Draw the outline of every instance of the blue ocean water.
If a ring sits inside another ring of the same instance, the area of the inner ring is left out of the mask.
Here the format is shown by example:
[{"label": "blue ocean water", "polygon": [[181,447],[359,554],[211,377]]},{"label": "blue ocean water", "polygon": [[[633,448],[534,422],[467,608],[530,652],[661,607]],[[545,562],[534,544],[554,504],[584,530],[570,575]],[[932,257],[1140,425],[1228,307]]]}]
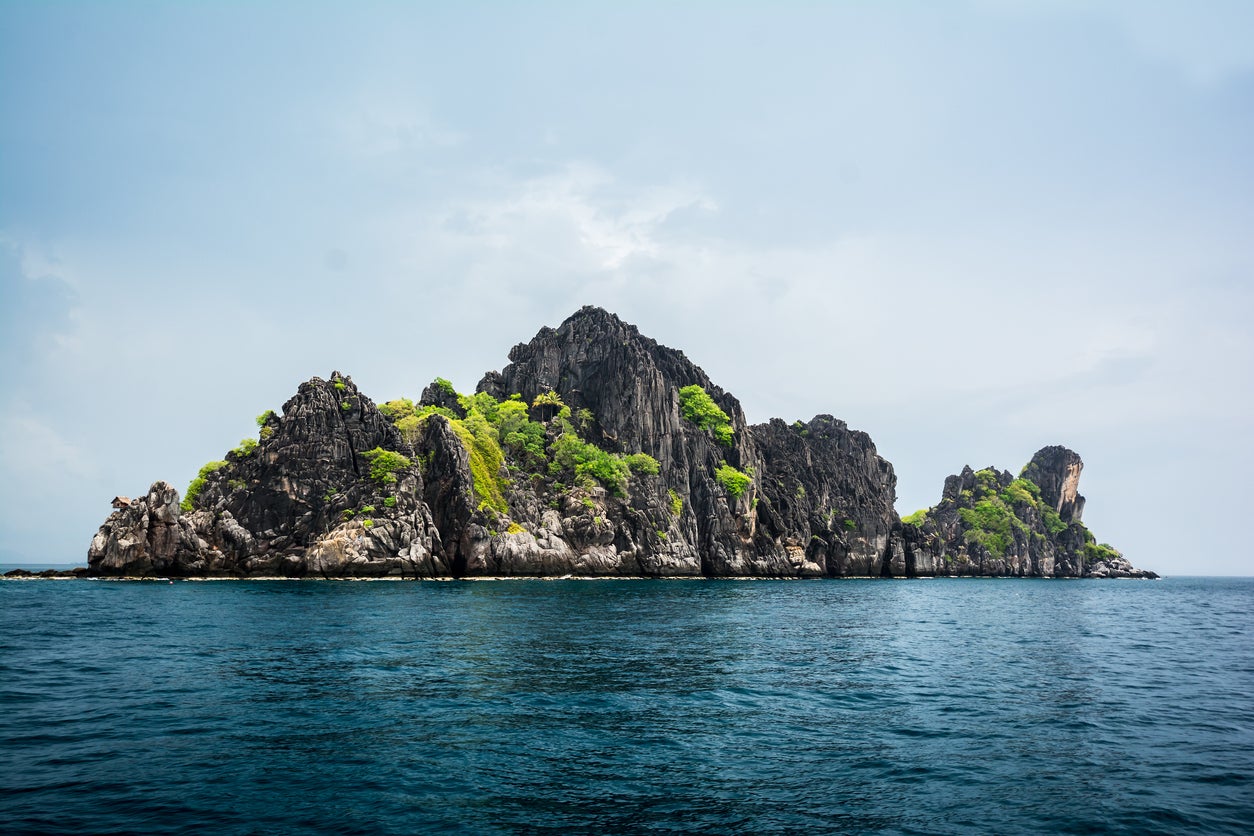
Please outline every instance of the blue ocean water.
[{"label": "blue ocean water", "polygon": [[148,582],[12,581],[0,583],[0,829],[12,832],[271,833],[867,832],[890,833],[1248,833],[1254,825],[1254,579],[1169,579],[1157,582],[1001,580],[817,581]]}]

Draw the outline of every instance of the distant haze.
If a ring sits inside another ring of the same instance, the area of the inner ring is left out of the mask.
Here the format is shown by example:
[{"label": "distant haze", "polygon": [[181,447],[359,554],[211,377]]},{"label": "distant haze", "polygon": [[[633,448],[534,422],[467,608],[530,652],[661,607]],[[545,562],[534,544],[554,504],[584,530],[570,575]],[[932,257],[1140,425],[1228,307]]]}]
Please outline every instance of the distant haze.
[{"label": "distant haze", "polygon": [[54,4],[18,1],[0,4],[0,563],[79,563],[114,494],[138,495],[159,477],[184,488],[199,466],[256,432],[255,415],[283,403],[303,379],[340,369],[376,400],[416,395],[437,374],[470,392],[484,371],[504,366],[509,348],[587,304],[601,305],[690,357],[740,399],[751,422],[831,413],[868,432],[897,470],[900,513],[936,503],[945,476],[966,464],[1019,470],[1040,446],[1066,444],[1084,457],[1085,522],[1139,566],[1166,574],[1254,574],[1254,556],[1234,533],[1248,515],[1248,474],[1254,471],[1254,4],[979,0],[949,3],[616,4]]}]

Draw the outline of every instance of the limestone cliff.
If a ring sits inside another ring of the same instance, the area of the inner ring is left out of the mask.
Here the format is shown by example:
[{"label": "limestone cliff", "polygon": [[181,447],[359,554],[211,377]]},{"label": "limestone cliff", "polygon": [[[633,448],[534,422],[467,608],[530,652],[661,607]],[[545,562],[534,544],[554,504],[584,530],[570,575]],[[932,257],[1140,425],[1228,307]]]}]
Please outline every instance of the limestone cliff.
[{"label": "limestone cliff", "polygon": [[[562,575],[823,577],[938,574],[950,568],[940,547],[944,515],[938,512],[931,528],[903,527],[894,509],[896,475],[866,435],[825,414],[807,423],[747,425],[741,405],[680,352],[660,345],[604,310],[588,307],[511,351],[505,369],[485,375],[474,394],[462,395],[438,377],[415,402],[401,399],[377,405],[341,373],[304,382],[279,413],[261,415],[259,436],[204,467],[182,500],[166,482],[155,483],[144,498],[120,504],[93,540],[88,554],[91,573],[106,575],[354,577],[558,576]],[[1039,485],[1055,515],[1077,520],[1084,501],[1075,491],[1080,466],[1064,457],[1039,463]],[[972,573],[997,573],[1000,566],[978,554]],[[1064,575],[1081,565],[1062,562]]]},{"label": "limestone cliff", "polygon": [[1017,478],[991,467],[974,472],[969,466],[946,479],[940,504],[904,518],[902,529],[908,576],[953,575],[1058,577],[1158,577],[1155,573],[1134,568],[1118,551],[1106,544],[1099,544],[1081,520],[1085,499],[1078,494],[1078,482],[1083,463],[1078,455],[1065,447],[1055,446],[1040,449]]}]

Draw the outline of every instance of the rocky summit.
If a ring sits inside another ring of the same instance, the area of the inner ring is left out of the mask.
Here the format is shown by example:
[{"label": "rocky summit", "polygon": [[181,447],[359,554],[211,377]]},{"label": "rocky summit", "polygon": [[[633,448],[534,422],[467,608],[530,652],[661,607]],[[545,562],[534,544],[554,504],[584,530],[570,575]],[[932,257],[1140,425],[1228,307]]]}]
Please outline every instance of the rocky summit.
[{"label": "rocky summit", "polygon": [[555,329],[545,327],[528,343],[514,346],[504,369],[484,375],[473,395],[460,394],[439,377],[414,401],[404,398],[376,404],[340,372],[305,382],[281,410],[258,416],[259,435],[203,467],[184,495],[160,480],[138,499],[119,498],[89,547],[89,574],[100,576],[241,577],[450,577],[493,576],[800,577],[974,575],[1145,577],[1110,546],[1096,544],[1081,520],[1080,457],[1062,447],[1046,447],[1015,478],[990,468],[949,477],[939,505],[901,520],[894,509],[896,476],[867,435],[826,414],[807,422],[748,424],[737,400],[679,351],[660,345],[608,311],[586,306]]}]

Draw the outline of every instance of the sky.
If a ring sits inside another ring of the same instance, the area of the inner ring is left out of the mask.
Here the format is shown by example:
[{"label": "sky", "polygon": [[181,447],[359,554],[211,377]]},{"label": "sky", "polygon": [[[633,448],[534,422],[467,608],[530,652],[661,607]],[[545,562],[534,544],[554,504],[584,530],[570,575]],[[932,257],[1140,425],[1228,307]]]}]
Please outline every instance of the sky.
[{"label": "sky", "polygon": [[287,400],[303,379],[343,371],[376,401],[417,394],[438,374],[466,392],[544,325],[555,326],[585,303],[602,306],[688,356],[741,401],[750,423],[832,414],[867,432],[897,471],[900,514],[937,503],[945,476],[967,465],[1018,471],[1041,446],[1063,443],[1084,457],[1085,522],[1137,565],[1170,575],[1254,574],[1254,555],[1241,538],[1254,443],[1254,5],[1240,0],[1189,3],[974,0],[968,2],[579,4],[6,2],[0,13],[0,562],[82,562],[114,494],[138,495],[159,478],[183,488],[200,467],[256,432],[254,416]]}]

